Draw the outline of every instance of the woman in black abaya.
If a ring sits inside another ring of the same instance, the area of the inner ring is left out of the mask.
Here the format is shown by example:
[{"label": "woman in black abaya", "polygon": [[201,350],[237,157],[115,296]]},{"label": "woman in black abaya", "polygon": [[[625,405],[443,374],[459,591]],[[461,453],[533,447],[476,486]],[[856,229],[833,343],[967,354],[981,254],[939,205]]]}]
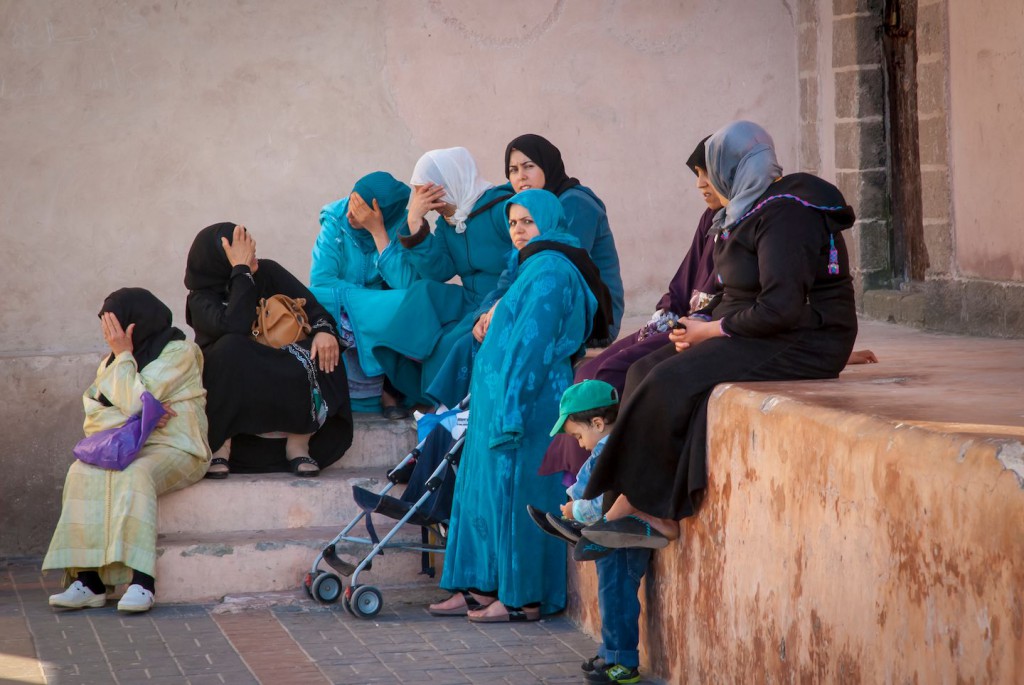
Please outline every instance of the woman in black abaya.
[{"label": "woman in black abaya", "polygon": [[[204,350],[204,384],[208,392],[209,442],[214,455],[207,477],[224,478],[230,472],[268,472],[289,470],[299,476],[316,476],[320,470],[338,460],[351,444],[353,431],[345,368],[339,363],[340,349],[335,322],[304,285],[275,261],[256,258],[256,242],[244,227],[225,221],[200,230],[189,252],[184,283],[189,291],[185,320],[196,332],[196,343]],[[313,332],[305,340],[277,349],[257,343],[250,334],[259,300],[278,294],[305,299],[305,310]]]}]

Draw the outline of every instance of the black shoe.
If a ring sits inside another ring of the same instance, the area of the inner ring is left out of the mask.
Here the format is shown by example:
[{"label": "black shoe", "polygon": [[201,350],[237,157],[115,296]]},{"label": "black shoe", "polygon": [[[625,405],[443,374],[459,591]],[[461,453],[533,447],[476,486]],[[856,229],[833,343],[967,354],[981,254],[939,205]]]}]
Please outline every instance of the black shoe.
[{"label": "black shoe", "polygon": [[583,537],[590,541],[612,548],[642,548],[659,549],[667,546],[669,539],[655,529],[648,523],[638,517],[630,515],[623,518],[606,521],[586,527],[582,533]]},{"label": "black shoe", "polygon": [[548,523],[564,537],[574,543],[579,541],[581,537],[581,532],[585,525],[577,521],[557,516],[549,512],[546,516]]},{"label": "black shoe", "polygon": [[615,550],[590,541],[584,537],[575,545],[572,557],[574,561],[592,561],[606,556],[615,551]]},{"label": "black shoe", "polygon": [[545,533],[570,544],[575,544],[576,541],[566,536],[559,530],[552,526],[548,519],[549,515],[542,511],[535,508],[531,505],[527,505],[526,508],[529,515],[535,524]]},{"label": "black shoe", "polygon": [[609,665],[602,656],[597,655],[581,664],[581,670],[585,673],[590,673],[592,672],[606,669]]}]

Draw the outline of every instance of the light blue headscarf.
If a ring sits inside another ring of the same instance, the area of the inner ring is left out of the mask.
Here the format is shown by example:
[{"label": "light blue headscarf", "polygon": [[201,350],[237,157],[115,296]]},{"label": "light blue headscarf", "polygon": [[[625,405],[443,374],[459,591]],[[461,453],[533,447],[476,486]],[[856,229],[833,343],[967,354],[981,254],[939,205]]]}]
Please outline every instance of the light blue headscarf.
[{"label": "light blue headscarf", "polygon": [[716,233],[732,228],[753,206],[775,179],[782,175],[782,168],[777,161],[772,138],[762,127],[750,121],[736,121],[725,126],[711,136],[705,144],[708,177],[713,187],[729,200],[729,205],[718,211],[710,230]]},{"label": "light blue headscarf", "polygon": [[330,223],[336,224],[337,230],[346,232],[359,246],[364,253],[376,253],[375,241],[369,231],[354,229],[349,222],[347,214],[351,192],[357,193],[372,210],[375,199],[380,209],[384,225],[388,233],[392,237],[405,224],[406,208],[411,192],[410,187],[396,179],[390,174],[382,171],[377,171],[364,176],[357,181],[349,195],[323,207],[321,211],[321,225],[326,226]]},{"label": "light blue headscarf", "polygon": [[567,221],[562,204],[556,195],[543,189],[529,189],[518,193],[504,203],[504,210],[507,221],[511,205],[519,205],[525,207],[530,213],[541,235],[552,232],[562,232],[567,231]]}]

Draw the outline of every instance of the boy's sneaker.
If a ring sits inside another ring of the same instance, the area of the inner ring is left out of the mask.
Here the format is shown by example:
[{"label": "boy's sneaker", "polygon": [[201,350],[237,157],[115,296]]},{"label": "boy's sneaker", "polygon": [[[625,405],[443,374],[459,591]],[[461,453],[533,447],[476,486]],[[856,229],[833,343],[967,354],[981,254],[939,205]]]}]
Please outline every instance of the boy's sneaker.
[{"label": "boy's sneaker", "polygon": [[581,531],[586,525],[575,520],[563,518],[552,513],[547,513],[546,518],[548,523],[563,536],[574,543],[579,541],[581,537]]},{"label": "boy's sneaker", "polygon": [[65,591],[49,596],[49,606],[74,609],[83,608],[98,608],[104,606],[107,598],[106,593],[96,594],[86,587],[81,581],[75,580]]},{"label": "boy's sneaker", "polygon": [[603,683],[634,684],[640,682],[641,677],[638,669],[626,667],[617,664],[613,664],[603,669],[590,672],[585,675],[585,678],[588,683]]},{"label": "boy's sneaker", "polygon": [[590,673],[592,672],[606,669],[610,665],[599,655],[597,655],[581,664],[581,670],[585,673]]}]

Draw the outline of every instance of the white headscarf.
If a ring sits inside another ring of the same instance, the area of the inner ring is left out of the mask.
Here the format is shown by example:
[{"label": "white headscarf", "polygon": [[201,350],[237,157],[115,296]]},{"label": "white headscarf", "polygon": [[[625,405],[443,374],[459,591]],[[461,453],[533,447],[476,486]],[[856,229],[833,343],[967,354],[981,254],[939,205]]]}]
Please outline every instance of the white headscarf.
[{"label": "white headscarf", "polygon": [[712,186],[729,200],[729,205],[716,213],[711,231],[716,232],[731,228],[738,223],[776,178],[782,176],[782,169],[777,161],[771,136],[760,125],[747,121],[735,121],[725,126],[705,141],[707,172]]},{"label": "white headscarf", "polygon": [[469,151],[462,147],[456,147],[430,151],[424,154],[415,165],[410,183],[415,186],[430,183],[443,186],[446,192],[443,200],[457,206],[453,218],[456,233],[463,233],[466,229],[466,221],[478,199],[494,185],[480,177],[475,161]]}]

